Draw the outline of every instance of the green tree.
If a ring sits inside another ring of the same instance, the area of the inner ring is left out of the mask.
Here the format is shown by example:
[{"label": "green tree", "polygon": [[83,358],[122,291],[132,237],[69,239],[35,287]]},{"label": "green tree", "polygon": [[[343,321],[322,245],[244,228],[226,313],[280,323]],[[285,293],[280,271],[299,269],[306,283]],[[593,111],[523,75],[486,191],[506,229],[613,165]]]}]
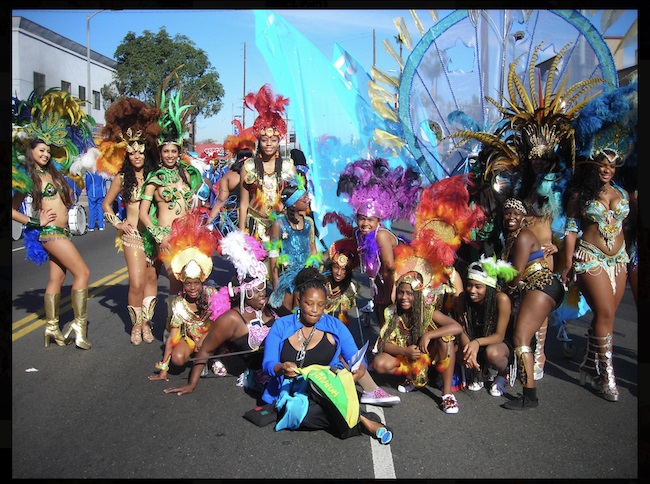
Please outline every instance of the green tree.
[{"label": "green tree", "polygon": [[132,32],[128,32],[114,54],[117,64],[114,80],[111,84],[102,88],[102,95],[109,103],[121,96],[131,96],[152,104],[156,103],[157,92],[165,78],[177,68],[183,66],[178,72],[179,83],[182,89],[182,99],[186,99],[196,92],[191,102],[197,107],[192,111],[191,120],[200,115],[207,117],[215,115],[222,109],[224,92],[222,84],[218,80],[220,75],[211,65],[206,54],[202,49],[196,48],[194,43],[187,36],[178,34],[171,39],[164,26],[156,33],[146,30],[139,36]]}]

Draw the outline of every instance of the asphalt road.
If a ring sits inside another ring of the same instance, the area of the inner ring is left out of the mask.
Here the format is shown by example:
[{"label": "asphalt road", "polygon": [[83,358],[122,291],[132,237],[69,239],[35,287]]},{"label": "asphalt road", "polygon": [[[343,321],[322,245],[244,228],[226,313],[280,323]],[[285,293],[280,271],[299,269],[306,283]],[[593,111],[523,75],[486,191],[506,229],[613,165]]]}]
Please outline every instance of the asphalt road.
[{"label": "asphalt road", "polygon": [[[272,425],[260,428],[243,419],[242,414],[256,405],[256,398],[235,385],[237,378],[211,375],[200,382],[194,394],[180,397],[162,393],[164,387],[186,381],[190,369],[171,375],[169,383],[147,381],[161,355],[166,299],[161,296],[154,320],[155,343],[131,346],[126,301],[128,282],[123,255],[114,249],[115,230],[111,226],[73,239],[91,269],[88,336],[93,349],[86,351],[70,346],[43,345],[43,296],[48,274],[47,267],[26,262],[21,240],[12,242],[11,301],[12,339],[12,418],[11,422],[12,478],[171,478],[184,479],[289,478],[357,479],[392,478],[466,479],[477,478],[512,479],[638,479],[639,464],[638,314],[629,288],[616,314],[614,366],[621,396],[619,403],[606,402],[578,384],[578,370],[586,345],[585,335],[590,315],[566,324],[578,354],[568,359],[553,327],[548,332],[546,375],[538,383],[539,408],[522,412],[507,411],[499,407],[506,397],[491,397],[487,391],[457,393],[461,412],[448,416],[439,409],[441,391],[433,386],[402,396],[402,403],[392,408],[370,407],[395,431],[392,445],[383,447],[366,435],[341,441],[326,432],[275,432]],[[61,323],[72,320],[69,298],[72,279],[69,275],[62,290]],[[212,278],[222,285],[234,272],[217,256]],[[397,379],[373,375],[384,389],[396,394]],[[365,341],[377,333],[375,321],[362,329]],[[168,282],[163,275],[159,280],[160,291],[165,294]],[[349,323],[354,336],[360,340],[357,321]],[[518,383],[508,391],[513,395],[522,390]]]}]

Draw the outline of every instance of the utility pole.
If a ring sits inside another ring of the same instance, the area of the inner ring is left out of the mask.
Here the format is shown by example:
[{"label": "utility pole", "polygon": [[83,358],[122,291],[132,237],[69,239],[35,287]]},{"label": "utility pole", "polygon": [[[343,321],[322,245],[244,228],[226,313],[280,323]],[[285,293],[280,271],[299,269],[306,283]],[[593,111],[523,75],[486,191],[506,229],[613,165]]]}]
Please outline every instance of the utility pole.
[{"label": "utility pole", "polygon": [[372,66],[375,67],[376,63],[376,41],[375,30],[374,28],[372,32],[373,36],[373,46],[372,44],[373,50],[373,61]]},{"label": "utility pole", "polygon": [[245,104],[244,99],[246,95],[246,42],[244,42],[244,52],[243,75],[243,87],[242,110],[242,129],[246,128],[245,127]]}]

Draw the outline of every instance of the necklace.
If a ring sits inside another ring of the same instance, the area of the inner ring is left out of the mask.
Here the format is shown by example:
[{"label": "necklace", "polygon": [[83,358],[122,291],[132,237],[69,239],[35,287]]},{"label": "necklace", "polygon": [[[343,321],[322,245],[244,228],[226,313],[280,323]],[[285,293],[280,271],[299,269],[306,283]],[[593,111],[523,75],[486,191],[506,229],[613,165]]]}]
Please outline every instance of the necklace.
[{"label": "necklace", "polygon": [[166,176],[168,180],[168,183],[176,183],[180,180],[180,176],[177,167],[172,168],[168,168],[163,166],[161,169]]},{"label": "necklace", "polygon": [[43,167],[37,166],[36,169],[36,173],[40,176],[42,177],[46,175],[47,173],[47,169]]},{"label": "necklace", "polygon": [[509,234],[506,239],[506,244],[504,249],[502,253],[502,258],[507,261],[509,259],[510,251],[514,242],[523,228],[522,226]]},{"label": "necklace", "polygon": [[298,333],[298,340],[300,345],[301,345],[300,349],[297,353],[296,358],[296,362],[302,363],[305,358],[306,353],[306,349],[310,342],[315,332],[315,325],[313,325],[311,331],[309,335],[305,340],[301,327]]}]

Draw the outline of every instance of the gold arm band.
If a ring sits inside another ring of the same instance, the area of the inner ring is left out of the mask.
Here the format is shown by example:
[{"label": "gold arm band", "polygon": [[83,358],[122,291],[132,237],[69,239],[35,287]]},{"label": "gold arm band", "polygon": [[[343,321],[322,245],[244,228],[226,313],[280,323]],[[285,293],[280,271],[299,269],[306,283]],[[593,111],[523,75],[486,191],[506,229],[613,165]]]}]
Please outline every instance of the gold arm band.
[{"label": "gold arm band", "polygon": [[161,227],[154,225],[147,227],[148,232],[149,232],[157,243],[161,243],[164,237],[169,235],[171,228],[169,227]]},{"label": "gold arm band", "polygon": [[111,223],[116,229],[118,224],[122,223],[122,220],[116,215],[112,213],[106,212],[104,214],[104,218],[107,222]]}]

